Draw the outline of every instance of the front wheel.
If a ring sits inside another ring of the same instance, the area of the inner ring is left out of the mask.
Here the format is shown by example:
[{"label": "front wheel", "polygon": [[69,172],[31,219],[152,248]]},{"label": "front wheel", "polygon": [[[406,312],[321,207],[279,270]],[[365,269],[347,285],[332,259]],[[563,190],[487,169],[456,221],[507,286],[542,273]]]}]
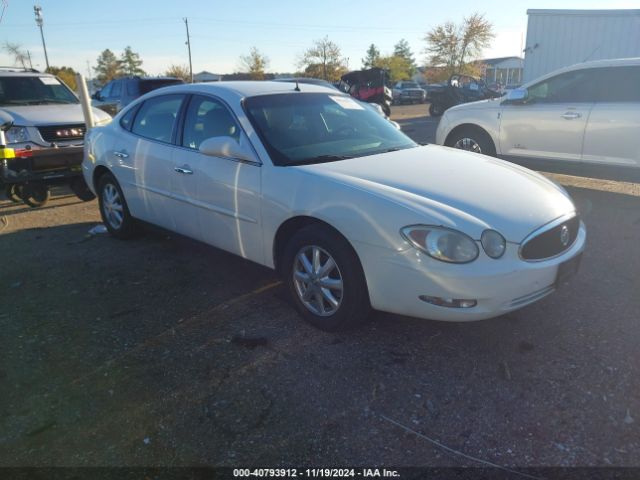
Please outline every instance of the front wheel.
[{"label": "front wheel", "polygon": [[11,184],[6,186],[5,192],[8,199],[15,203],[22,203],[23,201],[22,196],[22,192],[23,186],[18,184]]},{"label": "front wheel", "polygon": [[51,195],[48,187],[43,184],[35,183],[33,184],[27,184],[22,187],[21,197],[25,204],[33,208],[43,207],[49,200]]},{"label": "front wheel", "polygon": [[430,116],[435,117],[440,116],[444,113],[444,109],[442,105],[438,103],[431,103],[429,107],[429,112]]},{"label": "front wheel", "polygon": [[483,130],[479,128],[464,128],[457,132],[448,139],[446,145],[459,149],[492,156],[496,156],[496,148],[490,136]]},{"label": "front wheel", "polygon": [[285,281],[298,311],[306,321],[318,328],[327,331],[338,331],[351,328],[363,322],[369,316],[370,306],[365,277],[357,255],[349,243],[340,235],[328,228],[320,225],[310,225],[297,232],[290,240],[284,252],[282,272],[286,275]]},{"label": "front wheel", "polygon": [[132,237],[135,233],[136,227],[135,219],[130,215],[124,195],[117,181],[111,173],[106,173],[100,177],[98,184],[98,194],[100,211],[103,222],[109,232],[117,238],[125,239]]}]

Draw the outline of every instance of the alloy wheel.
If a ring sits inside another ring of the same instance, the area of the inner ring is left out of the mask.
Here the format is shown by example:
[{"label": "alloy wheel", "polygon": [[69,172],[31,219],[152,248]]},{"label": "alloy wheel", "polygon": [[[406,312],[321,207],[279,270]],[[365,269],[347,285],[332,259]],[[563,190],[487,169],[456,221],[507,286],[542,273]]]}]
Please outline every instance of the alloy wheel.
[{"label": "alloy wheel", "polygon": [[480,145],[474,139],[466,137],[462,137],[454,144],[454,148],[470,151],[477,153],[482,153]]},{"label": "alloy wheel", "polygon": [[112,228],[118,231],[122,226],[124,218],[124,210],[122,198],[115,185],[108,183],[103,187],[102,198],[102,207],[106,218]]},{"label": "alloy wheel", "polygon": [[340,307],[343,297],[343,277],[337,264],[331,255],[326,250],[314,245],[302,247],[295,258],[293,268],[293,279],[296,292],[301,302],[309,311],[316,315],[327,317],[336,313]]}]

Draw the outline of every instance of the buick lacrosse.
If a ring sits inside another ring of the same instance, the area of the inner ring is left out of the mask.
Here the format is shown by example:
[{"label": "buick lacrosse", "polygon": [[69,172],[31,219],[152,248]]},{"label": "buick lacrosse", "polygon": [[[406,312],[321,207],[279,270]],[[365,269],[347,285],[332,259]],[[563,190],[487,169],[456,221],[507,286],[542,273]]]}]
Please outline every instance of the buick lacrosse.
[{"label": "buick lacrosse", "polygon": [[87,183],[98,196],[101,215],[109,232],[120,239],[132,236],[139,220],[161,226],[277,270],[282,276],[300,314],[313,325],[326,330],[338,330],[358,324],[373,309],[424,318],[451,321],[480,320],[504,314],[547,296],[577,270],[587,233],[565,189],[531,171],[484,155],[432,145],[419,146],[384,118],[347,95],[322,86],[276,82],[220,82],[169,87],[149,93],[120,112],[109,125],[93,128],[86,137],[83,170]]}]

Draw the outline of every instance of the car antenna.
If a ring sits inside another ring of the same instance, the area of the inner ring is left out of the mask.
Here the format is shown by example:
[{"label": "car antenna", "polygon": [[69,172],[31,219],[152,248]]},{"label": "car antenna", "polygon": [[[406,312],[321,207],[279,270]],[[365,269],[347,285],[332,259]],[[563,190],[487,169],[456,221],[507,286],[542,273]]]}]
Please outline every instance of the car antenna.
[{"label": "car antenna", "polygon": [[294,91],[300,92],[301,91],[298,84],[298,80],[296,78],[295,84],[296,82],[296,85],[294,89]]}]

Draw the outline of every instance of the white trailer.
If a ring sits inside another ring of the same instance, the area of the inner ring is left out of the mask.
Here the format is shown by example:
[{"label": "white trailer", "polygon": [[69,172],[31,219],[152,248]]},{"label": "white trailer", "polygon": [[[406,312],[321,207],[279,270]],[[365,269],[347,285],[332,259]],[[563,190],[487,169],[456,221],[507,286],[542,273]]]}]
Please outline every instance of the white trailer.
[{"label": "white trailer", "polygon": [[527,82],[557,69],[590,60],[621,58],[640,57],[640,10],[577,10],[527,9],[528,23],[526,45],[524,49],[525,56],[523,80]]}]

